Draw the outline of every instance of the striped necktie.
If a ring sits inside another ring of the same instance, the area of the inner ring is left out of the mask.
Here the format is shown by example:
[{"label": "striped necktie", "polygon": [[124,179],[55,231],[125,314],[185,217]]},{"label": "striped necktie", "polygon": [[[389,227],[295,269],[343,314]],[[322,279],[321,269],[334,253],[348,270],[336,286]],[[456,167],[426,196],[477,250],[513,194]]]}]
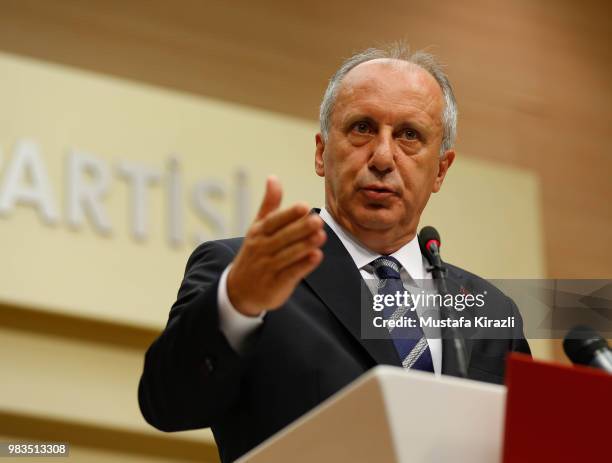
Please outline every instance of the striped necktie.
[{"label": "striped necktie", "polygon": [[[415,320],[417,326],[413,327],[406,326],[388,327],[389,333],[392,339],[402,364],[403,368],[433,372],[433,364],[430,350],[425,336],[418,322],[418,315],[416,310],[412,310],[412,300],[408,294],[409,305],[399,305],[385,306],[383,312],[383,319],[400,320],[404,317]],[[400,276],[401,264],[394,258],[390,256],[382,256],[374,260],[371,264],[376,274],[380,279],[378,286],[378,295],[391,295],[395,297],[398,292],[403,295],[405,291]],[[402,295],[400,302],[404,299]]]}]

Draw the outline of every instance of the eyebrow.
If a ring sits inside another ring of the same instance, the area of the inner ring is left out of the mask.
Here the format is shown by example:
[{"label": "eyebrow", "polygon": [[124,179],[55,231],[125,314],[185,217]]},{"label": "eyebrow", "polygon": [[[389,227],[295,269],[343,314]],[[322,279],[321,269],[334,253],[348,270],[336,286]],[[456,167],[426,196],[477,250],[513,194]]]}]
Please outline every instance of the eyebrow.
[{"label": "eyebrow", "polygon": [[356,114],[350,115],[343,120],[342,125],[344,127],[348,127],[359,121],[365,121],[373,124],[378,126],[378,124],[374,118],[363,113],[354,113]]}]

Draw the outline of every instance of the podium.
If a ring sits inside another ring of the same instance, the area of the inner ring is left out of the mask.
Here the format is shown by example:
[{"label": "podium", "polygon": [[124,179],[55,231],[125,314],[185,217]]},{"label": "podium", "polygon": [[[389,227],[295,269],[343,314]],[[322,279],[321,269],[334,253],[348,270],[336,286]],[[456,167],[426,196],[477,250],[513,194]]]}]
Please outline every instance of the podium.
[{"label": "podium", "polygon": [[[612,376],[587,368],[571,368],[535,362],[528,357],[512,355],[509,361],[507,379],[510,388],[485,383],[386,366],[376,367],[240,458],[238,463],[325,463],[330,462],[375,463],[490,463],[590,461],[586,456],[606,457],[612,455],[606,448],[604,419],[609,421],[612,414]],[[596,414],[602,416],[598,435],[591,430],[591,421]],[[575,396],[581,392],[588,396],[588,407],[582,407]],[[599,410],[591,406],[600,401]],[[559,436],[567,441],[559,442]]]},{"label": "podium", "polygon": [[438,377],[428,373],[379,365],[238,460],[241,463],[274,463],[278,462],[307,463],[339,462],[366,463],[426,462],[489,463],[499,461],[503,437],[504,411],[506,391],[502,386],[444,376]]}]

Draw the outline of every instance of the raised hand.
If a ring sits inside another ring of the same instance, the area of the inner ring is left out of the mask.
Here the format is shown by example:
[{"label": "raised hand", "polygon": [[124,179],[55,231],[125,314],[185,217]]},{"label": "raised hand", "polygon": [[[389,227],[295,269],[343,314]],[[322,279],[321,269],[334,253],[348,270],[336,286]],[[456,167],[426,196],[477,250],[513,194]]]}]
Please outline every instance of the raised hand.
[{"label": "raised hand", "polygon": [[322,219],[316,214],[310,214],[310,207],[305,203],[298,203],[286,209],[280,209],[282,197],[282,189],[277,177],[268,177],[266,185],[266,191],[256,218],[247,233],[242,246],[231,267],[227,281],[228,296],[233,306],[241,313],[251,316],[256,316],[262,312],[277,309],[287,300],[301,279],[317,267],[323,257],[320,247],[326,240]]}]

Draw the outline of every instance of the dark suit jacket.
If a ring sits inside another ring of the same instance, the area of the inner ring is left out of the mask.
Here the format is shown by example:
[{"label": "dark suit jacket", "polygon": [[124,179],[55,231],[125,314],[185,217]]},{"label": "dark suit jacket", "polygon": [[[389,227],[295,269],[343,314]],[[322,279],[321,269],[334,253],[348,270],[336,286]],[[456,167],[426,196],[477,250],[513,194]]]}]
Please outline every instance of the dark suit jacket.
[{"label": "dark suit jacket", "polygon": [[[359,307],[363,280],[351,257],[335,234],[326,226],[328,238],[323,247],[325,257],[320,266],[301,282],[282,309],[268,312],[262,325],[251,335],[244,355],[238,355],[230,346],[218,325],[217,288],[221,273],[234,258],[242,242],[241,238],[214,241],[200,245],[190,257],[177,300],[171,310],[166,328],[148,349],[139,388],[139,403],[143,415],[150,424],[163,431],[176,431],[211,427],[223,462],[234,460],[378,364],[401,365],[391,339],[361,339]],[[522,335],[522,323],[514,302],[484,280],[453,266],[449,266],[448,279],[463,291],[488,291],[490,303],[499,314],[519,317],[519,336],[509,332],[507,339],[466,340],[469,378],[496,383],[503,383],[505,354],[510,351],[529,352],[529,347]],[[443,374],[458,375],[452,343],[444,338],[442,366]]]}]

